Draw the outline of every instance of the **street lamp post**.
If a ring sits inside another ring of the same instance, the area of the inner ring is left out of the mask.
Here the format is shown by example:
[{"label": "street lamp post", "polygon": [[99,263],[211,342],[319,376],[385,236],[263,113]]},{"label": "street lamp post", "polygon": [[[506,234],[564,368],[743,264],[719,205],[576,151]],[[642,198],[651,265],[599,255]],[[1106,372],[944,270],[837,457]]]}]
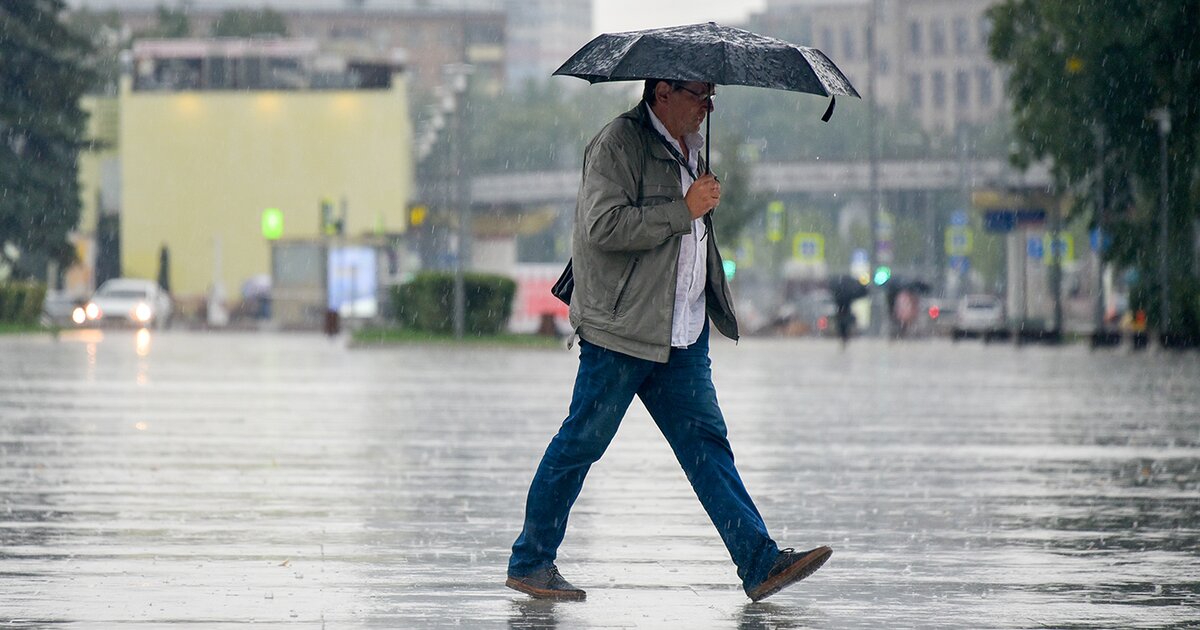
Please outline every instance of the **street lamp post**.
[{"label": "street lamp post", "polygon": [[[880,148],[878,143],[876,97],[877,30],[879,7],[879,0],[871,0],[867,44],[867,85],[869,156],[870,219],[872,226],[872,236],[873,242],[868,250],[870,252],[869,273],[873,275],[879,265],[887,264],[891,261],[884,259],[890,254],[882,249],[882,211],[879,186],[879,172]],[[881,333],[884,314],[883,301],[879,291],[874,291],[871,298],[870,321],[869,325],[873,334]]]},{"label": "street lamp post", "polygon": [[1095,203],[1096,221],[1096,241],[1095,245],[1096,267],[1096,296],[1094,314],[1093,346],[1105,345],[1108,337],[1104,322],[1105,308],[1104,274],[1105,224],[1105,163],[1106,137],[1104,129],[1100,123],[1096,123],[1093,127],[1097,149],[1095,178],[1096,182],[1096,199]]},{"label": "street lamp post", "polygon": [[1158,276],[1160,287],[1160,302],[1159,331],[1160,343],[1165,338],[1170,328],[1170,310],[1169,291],[1170,287],[1168,241],[1169,201],[1168,138],[1171,131],[1171,117],[1169,109],[1162,107],[1151,112],[1151,117],[1156,120],[1160,139],[1160,159],[1159,232],[1158,236],[1159,264]]},{"label": "street lamp post", "polygon": [[451,136],[451,153],[454,172],[450,174],[453,182],[453,198],[457,216],[456,239],[456,250],[454,258],[453,304],[453,330],[455,339],[461,339],[465,333],[465,300],[464,261],[469,254],[468,240],[470,235],[469,222],[470,191],[468,174],[464,172],[465,160],[465,139],[466,127],[464,119],[467,114],[466,94],[468,86],[468,78],[473,68],[467,64],[449,64],[445,68],[450,93],[443,103],[454,112]]}]

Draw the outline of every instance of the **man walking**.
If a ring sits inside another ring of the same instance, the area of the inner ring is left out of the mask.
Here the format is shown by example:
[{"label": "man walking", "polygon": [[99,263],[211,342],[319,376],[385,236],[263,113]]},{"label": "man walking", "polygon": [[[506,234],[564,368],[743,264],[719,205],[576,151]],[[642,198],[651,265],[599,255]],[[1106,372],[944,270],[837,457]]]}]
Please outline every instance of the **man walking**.
[{"label": "man walking", "polygon": [[831,556],[831,549],[823,546],[807,552],[780,550],[770,536],[736,469],[712,381],[708,353],[709,319],[723,335],[737,340],[739,330],[708,213],[720,203],[721,185],[706,169],[699,156],[704,140],[698,129],[712,109],[712,84],[647,79],[641,104],[608,124],[586,147],[573,236],[574,287],[569,317],[580,339],[580,363],[568,416],[543,456],[528,493],[523,530],[513,546],[506,586],[539,598],[583,600],[586,594],[563,578],[554,564],[570,511],[590,467],[605,452],[635,394],[639,397],[668,441],[693,488],[728,549],[747,595],[756,602],[813,573]]}]

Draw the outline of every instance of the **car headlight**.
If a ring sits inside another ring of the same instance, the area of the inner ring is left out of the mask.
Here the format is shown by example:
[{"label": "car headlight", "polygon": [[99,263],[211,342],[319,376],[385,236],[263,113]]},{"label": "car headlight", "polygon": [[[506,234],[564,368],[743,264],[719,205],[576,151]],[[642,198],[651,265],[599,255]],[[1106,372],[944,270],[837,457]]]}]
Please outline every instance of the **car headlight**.
[{"label": "car headlight", "polygon": [[90,320],[94,320],[98,319],[102,317],[102,312],[98,306],[94,303],[89,302],[85,308],[85,312],[86,318]]},{"label": "car headlight", "polygon": [[145,323],[151,319],[152,315],[151,307],[144,303],[138,303],[133,312],[134,317],[138,322]]},{"label": "car headlight", "polygon": [[82,324],[86,321],[87,317],[84,307],[75,307],[72,312],[72,321],[76,324]]}]

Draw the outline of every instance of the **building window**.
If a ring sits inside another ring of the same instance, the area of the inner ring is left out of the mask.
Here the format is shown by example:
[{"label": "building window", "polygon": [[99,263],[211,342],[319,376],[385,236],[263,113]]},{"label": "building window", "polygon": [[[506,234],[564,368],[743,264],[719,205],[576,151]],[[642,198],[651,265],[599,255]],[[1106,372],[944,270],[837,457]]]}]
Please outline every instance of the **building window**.
[{"label": "building window", "polygon": [[979,35],[978,40],[981,47],[986,48],[990,39],[992,24],[986,15],[979,18],[978,27]]},{"label": "building window", "polygon": [[922,82],[922,75],[913,73],[909,77],[909,88],[910,104],[913,109],[919,110],[923,105]]},{"label": "building window", "polygon": [[851,60],[856,57],[855,44],[853,33],[848,27],[843,30],[843,54],[846,59]]},{"label": "building window", "polygon": [[966,18],[962,17],[956,17],[953,21],[953,27],[956,53],[965,53],[970,51],[970,36],[968,23]]},{"label": "building window", "polygon": [[981,106],[988,107],[992,105],[994,100],[993,96],[992,73],[991,69],[986,68],[982,68],[977,71],[979,92],[979,101]]},{"label": "building window", "polygon": [[960,109],[968,107],[970,98],[969,91],[969,74],[965,71],[957,71],[955,74],[955,98],[956,104]]},{"label": "building window", "polygon": [[922,48],[921,35],[921,24],[916,20],[910,22],[909,36],[910,44],[910,51],[914,53],[921,53]]},{"label": "building window", "polygon": [[933,106],[941,110],[945,105],[946,90],[945,79],[945,74],[941,71],[934,71],[931,77],[931,86]]},{"label": "building window", "polygon": [[934,20],[930,26],[930,33],[932,54],[937,55],[944,55],[946,50],[946,41],[944,23],[939,20]]}]

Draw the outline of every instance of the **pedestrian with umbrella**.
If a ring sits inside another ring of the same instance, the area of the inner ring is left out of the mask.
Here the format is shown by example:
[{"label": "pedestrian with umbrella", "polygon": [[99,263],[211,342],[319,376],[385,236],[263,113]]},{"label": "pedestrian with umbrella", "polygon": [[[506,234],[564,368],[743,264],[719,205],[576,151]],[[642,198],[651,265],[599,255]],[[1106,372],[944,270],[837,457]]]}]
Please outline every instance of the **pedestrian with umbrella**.
[{"label": "pedestrian with umbrella", "polygon": [[591,465],[604,454],[635,394],[640,398],[666,439],[734,561],[745,593],[756,602],[812,574],[833,552],[826,545],[802,552],[778,548],[738,474],[711,376],[708,348],[710,322],[725,336],[738,339],[738,326],[710,216],[721,200],[721,186],[700,150],[708,145],[699,128],[712,111],[716,84],[758,85],[818,93],[857,95],[842,74],[820,52],[713,23],[600,36],[580,50],[556,72],[596,81],[645,80],[641,102],[608,124],[586,147],[575,215],[573,259],[554,293],[570,303],[570,320],[580,341],[580,362],[568,415],[547,448],[528,491],[523,528],[512,549],[506,586],[539,598],[581,600],[587,595],[560,575],[555,563],[570,511]]},{"label": "pedestrian with umbrella", "polygon": [[866,296],[868,292],[866,287],[856,279],[851,276],[843,274],[834,278],[829,281],[829,287],[831,295],[836,307],[835,314],[835,323],[842,347],[846,347],[855,322],[855,317],[851,309],[851,304],[856,300]]}]

